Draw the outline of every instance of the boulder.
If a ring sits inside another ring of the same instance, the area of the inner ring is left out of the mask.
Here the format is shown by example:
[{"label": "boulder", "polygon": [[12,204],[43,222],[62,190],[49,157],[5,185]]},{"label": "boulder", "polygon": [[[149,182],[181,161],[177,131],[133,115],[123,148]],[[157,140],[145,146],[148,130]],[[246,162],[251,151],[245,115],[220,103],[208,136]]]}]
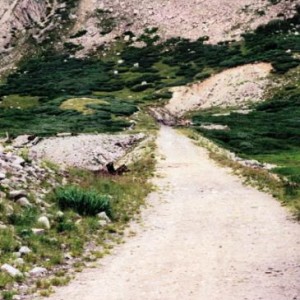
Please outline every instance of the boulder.
[{"label": "boulder", "polygon": [[12,167],[18,168],[22,168],[24,166],[25,162],[26,161],[22,158],[18,156],[16,156],[13,161],[12,163]]},{"label": "boulder", "polygon": [[19,253],[22,255],[25,255],[30,253],[31,251],[32,253],[31,248],[30,250],[27,246],[23,246],[19,249]]},{"label": "boulder", "polygon": [[109,223],[105,220],[99,220],[98,222],[99,226],[101,226],[102,227],[107,225]]},{"label": "boulder", "polygon": [[34,267],[33,269],[29,271],[29,274],[32,276],[40,276],[45,274],[46,272],[47,274],[47,269],[42,267]]},{"label": "boulder", "polygon": [[37,220],[39,221],[37,221],[39,225],[45,229],[50,229],[51,225],[50,227],[50,222],[48,218],[46,216],[42,216]]},{"label": "boulder", "polygon": [[21,148],[28,144],[30,141],[34,140],[35,136],[29,135],[22,135],[20,136],[19,136],[15,139],[13,140],[12,145],[13,147],[17,148]]},{"label": "boulder", "polygon": [[24,259],[22,258],[18,258],[14,260],[14,265],[19,266],[20,266],[24,265]]},{"label": "boulder", "polygon": [[9,192],[9,198],[13,200],[17,200],[23,197],[26,197],[27,196],[27,192],[23,190],[13,190]]},{"label": "boulder", "polygon": [[16,203],[23,207],[31,207],[32,205],[26,197],[21,197],[23,198],[18,199]]},{"label": "boulder", "polygon": [[33,228],[31,229],[33,233],[33,234],[38,235],[43,235],[45,233],[45,229],[41,228]]},{"label": "boulder", "polygon": [[102,213],[98,213],[97,216],[100,220],[103,220],[107,222],[108,223],[112,222],[111,221],[110,219],[105,212],[100,212]]},{"label": "boulder", "polygon": [[5,264],[1,266],[1,270],[6,273],[12,277],[15,277],[22,276],[22,274],[19,270],[8,264]]}]

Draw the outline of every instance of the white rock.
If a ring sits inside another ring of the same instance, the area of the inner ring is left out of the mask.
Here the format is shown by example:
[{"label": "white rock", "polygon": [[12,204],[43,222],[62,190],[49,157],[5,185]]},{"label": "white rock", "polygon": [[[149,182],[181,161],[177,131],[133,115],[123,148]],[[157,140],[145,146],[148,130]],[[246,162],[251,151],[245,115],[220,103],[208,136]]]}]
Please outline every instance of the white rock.
[{"label": "white rock", "polygon": [[124,40],[124,41],[128,41],[126,42],[130,41],[130,36],[129,35],[125,35]]},{"label": "white rock", "polygon": [[6,178],[6,174],[4,173],[0,173],[0,180],[2,180]]},{"label": "white rock", "polygon": [[42,267],[36,267],[34,268],[30,271],[29,272],[30,275],[35,276],[39,276],[45,274],[47,271],[47,269]]},{"label": "white rock", "polygon": [[50,227],[50,222],[48,218],[45,216],[43,216],[39,218],[37,222],[38,222],[39,225],[46,229],[50,229],[51,225]]},{"label": "white rock", "polygon": [[22,255],[25,255],[30,253],[31,251],[32,253],[31,248],[30,250],[27,246],[23,246],[19,249],[19,253]]},{"label": "white rock", "polygon": [[108,224],[106,220],[99,220],[98,223],[101,227],[106,226]]},{"label": "white rock", "polygon": [[57,137],[67,137],[72,136],[72,133],[66,132],[62,132],[64,133],[57,133]]},{"label": "white rock", "polygon": [[33,234],[37,235],[41,235],[45,233],[45,229],[41,228],[33,228],[31,229],[33,233]]},{"label": "white rock", "polygon": [[59,211],[56,213],[56,217],[60,218],[64,216],[64,213],[62,211]]},{"label": "white rock", "polygon": [[12,146],[16,148],[20,148],[24,146],[30,142],[34,137],[29,135],[20,135],[22,136],[18,136],[12,143]]},{"label": "white rock", "polygon": [[14,265],[19,266],[25,265],[24,264],[24,260],[22,258],[18,258],[14,261]]},{"label": "white rock", "polygon": [[139,68],[139,63],[134,63],[134,65],[133,65],[135,68]]},{"label": "white rock", "polygon": [[22,165],[26,162],[25,161],[23,158],[19,157],[15,157],[15,158],[12,164],[14,167],[19,167],[24,166]]},{"label": "white rock", "polygon": [[26,197],[21,197],[23,198],[18,199],[16,203],[23,207],[31,207],[32,205],[28,200]]},{"label": "white rock", "polygon": [[110,219],[105,212],[100,212],[102,213],[98,213],[97,216],[100,220],[103,220],[109,223],[110,222],[112,221]]},{"label": "white rock", "polygon": [[12,199],[18,199],[22,197],[26,197],[27,196],[27,192],[23,190],[13,190],[9,192],[9,198]]},{"label": "white rock", "polygon": [[140,84],[143,86],[148,84],[147,81],[144,81]]},{"label": "white rock", "polygon": [[7,225],[3,224],[0,224],[0,230],[4,230],[8,228]]},{"label": "white rock", "polygon": [[1,270],[7,273],[8,274],[12,277],[22,276],[22,274],[19,270],[8,264],[5,264],[1,266]]}]

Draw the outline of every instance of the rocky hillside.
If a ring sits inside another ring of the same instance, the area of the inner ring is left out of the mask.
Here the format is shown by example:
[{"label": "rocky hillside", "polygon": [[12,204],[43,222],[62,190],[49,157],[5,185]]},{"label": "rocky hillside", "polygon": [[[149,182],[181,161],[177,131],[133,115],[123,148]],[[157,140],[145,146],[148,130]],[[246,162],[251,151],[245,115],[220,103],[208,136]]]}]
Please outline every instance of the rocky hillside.
[{"label": "rocky hillside", "polygon": [[3,0],[0,9],[0,23],[2,31],[0,38],[0,48],[1,62],[0,67],[2,71],[10,67],[31,49],[35,51],[45,46],[55,42],[56,47],[62,47],[63,42],[79,45],[77,55],[85,55],[96,49],[104,43],[108,43],[125,34],[125,39],[129,39],[136,35],[140,35],[146,28],[157,27],[159,35],[163,38],[176,37],[180,36],[191,39],[196,39],[201,36],[209,36],[211,43],[227,40],[238,39],[240,34],[248,30],[255,29],[258,25],[266,23],[276,17],[284,18],[291,15],[297,1],[242,0],[238,1],[225,0],[221,2],[217,0],[193,0],[183,6],[181,0],[165,1],[156,0],[143,2],[135,0],[126,1],[114,0],[78,0],[74,1],[64,0]]}]

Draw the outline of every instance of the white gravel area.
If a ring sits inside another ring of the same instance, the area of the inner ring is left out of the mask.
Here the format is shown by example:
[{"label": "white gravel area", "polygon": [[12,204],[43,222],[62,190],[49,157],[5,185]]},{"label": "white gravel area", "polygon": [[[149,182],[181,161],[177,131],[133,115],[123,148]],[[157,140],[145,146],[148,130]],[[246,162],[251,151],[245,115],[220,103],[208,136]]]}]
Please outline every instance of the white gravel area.
[{"label": "white gravel area", "polygon": [[51,161],[62,166],[75,167],[93,170],[99,170],[106,166],[107,163],[116,161],[124,156],[133,147],[146,137],[144,134],[120,135],[109,135],[101,134],[93,135],[85,134],[87,135],[82,135],[66,137],[56,137],[45,139],[40,142],[36,145],[30,148],[30,156],[33,156],[37,158]]}]

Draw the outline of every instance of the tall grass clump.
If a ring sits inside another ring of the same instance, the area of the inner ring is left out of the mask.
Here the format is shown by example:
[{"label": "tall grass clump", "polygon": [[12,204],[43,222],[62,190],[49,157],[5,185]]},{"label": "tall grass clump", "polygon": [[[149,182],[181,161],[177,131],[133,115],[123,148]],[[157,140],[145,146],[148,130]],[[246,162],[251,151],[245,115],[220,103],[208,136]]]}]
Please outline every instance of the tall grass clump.
[{"label": "tall grass clump", "polygon": [[94,190],[87,190],[74,186],[66,186],[56,189],[55,194],[56,198],[61,209],[66,210],[70,209],[75,211],[81,215],[87,215],[92,216],[104,211],[111,217],[111,207],[110,200],[108,195],[102,195],[98,193]]}]

